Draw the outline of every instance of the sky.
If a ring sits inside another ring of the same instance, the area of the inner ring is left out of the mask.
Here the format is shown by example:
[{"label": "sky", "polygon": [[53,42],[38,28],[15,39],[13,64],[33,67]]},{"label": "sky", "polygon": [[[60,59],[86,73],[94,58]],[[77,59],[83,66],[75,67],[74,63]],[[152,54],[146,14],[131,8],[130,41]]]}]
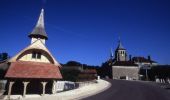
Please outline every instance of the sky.
[{"label": "sky", "polygon": [[111,47],[113,51],[114,51],[118,44],[119,36],[124,47],[127,49],[127,53],[133,56],[142,56],[146,57],[150,55],[152,59],[156,61],[160,64],[170,64],[170,0],[0,0],[0,52],[7,52],[11,57],[15,55],[24,48],[30,44],[30,40],[28,36],[35,26],[39,16],[41,9],[44,8],[45,14],[45,28],[49,39],[46,41],[46,45],[51,52],[57,60],[61,63],[65,63],[70,60],[74,60],[83,63],[91,65],[100,65],[104,62],[109,59]]}]

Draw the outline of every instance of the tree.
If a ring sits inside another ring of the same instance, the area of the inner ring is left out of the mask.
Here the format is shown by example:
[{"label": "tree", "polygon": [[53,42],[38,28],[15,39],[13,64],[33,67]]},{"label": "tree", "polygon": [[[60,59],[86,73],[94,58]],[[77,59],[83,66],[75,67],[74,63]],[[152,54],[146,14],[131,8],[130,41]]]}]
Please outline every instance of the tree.
[{"label": "tree", "polygon": [[81,66],[82,64],[78,62],[74,61],[70,61],[65,64],[67,66]]},{"label": "tree", "polygon": [[0,61],[1,61],[5,60],[9,58],[8,53],[0,53]]}]

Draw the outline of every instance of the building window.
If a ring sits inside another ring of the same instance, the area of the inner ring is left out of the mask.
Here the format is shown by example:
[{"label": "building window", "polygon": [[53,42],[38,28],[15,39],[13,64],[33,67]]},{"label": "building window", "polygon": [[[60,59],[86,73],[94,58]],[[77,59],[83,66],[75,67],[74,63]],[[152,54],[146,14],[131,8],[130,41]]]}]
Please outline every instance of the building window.
[{"label": "building window", "polygon": [[41,59],[41,53],[37,53],[37,59]]},{"label": "building window", "polygon": [[33,52],[32,54],[32,58],[34,58],[35,60],[36,56],[36,52]]},{"label": "building window", "polygon": [[38,52],[33,52],[32,54],[32,58],[35,59],[41,59],[41,56],[42,54]]}]

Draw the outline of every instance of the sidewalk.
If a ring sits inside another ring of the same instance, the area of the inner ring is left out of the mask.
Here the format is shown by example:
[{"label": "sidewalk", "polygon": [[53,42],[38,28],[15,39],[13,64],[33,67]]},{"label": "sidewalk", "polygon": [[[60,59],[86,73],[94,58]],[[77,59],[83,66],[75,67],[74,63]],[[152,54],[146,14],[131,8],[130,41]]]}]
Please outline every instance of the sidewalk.
[{"label": "sidewalk", "polygon": [[[54,94],[49,95],[49,94],[44,95],[46,96],[34,95],[26,95],[25,99],[24,97],[23,99],[21,95],[12,95],[11,98],[12,99],[30,100],[77,100],[82,99],[86,97],[91,96],[106,90],[107,89],[112,85],[108,82],[104,80],[98,80],[98,83],[94,84],[90,84],[76,89],[67,91]],[[6,99],[6,98],[7,97],[3,98]]]}]

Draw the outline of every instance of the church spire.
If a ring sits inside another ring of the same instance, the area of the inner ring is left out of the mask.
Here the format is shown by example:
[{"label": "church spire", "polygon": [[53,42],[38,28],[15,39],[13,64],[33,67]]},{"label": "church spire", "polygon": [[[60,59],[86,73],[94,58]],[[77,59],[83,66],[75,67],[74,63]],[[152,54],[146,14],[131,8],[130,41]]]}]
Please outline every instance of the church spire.
[{"label": "church spire", "polygon": [[41,9],[41,11],[38,21],[36,25],[36,27],[40,27],[44,28],[44,9]]},{"label": "church spire", "polygon": [[118,46],[117,49],[120,50],[121,49],[125,49],[122,44],[119,36]]},{"label": "church spire", "polygon": [[44,22],[44,9],[41,9],[41,12],[39,18],[35,27],[31,33],[29,35],[30,38],[34,38],[38,39],[38,38],[47,40],[48,39],[47,35],[45,31]]}]

